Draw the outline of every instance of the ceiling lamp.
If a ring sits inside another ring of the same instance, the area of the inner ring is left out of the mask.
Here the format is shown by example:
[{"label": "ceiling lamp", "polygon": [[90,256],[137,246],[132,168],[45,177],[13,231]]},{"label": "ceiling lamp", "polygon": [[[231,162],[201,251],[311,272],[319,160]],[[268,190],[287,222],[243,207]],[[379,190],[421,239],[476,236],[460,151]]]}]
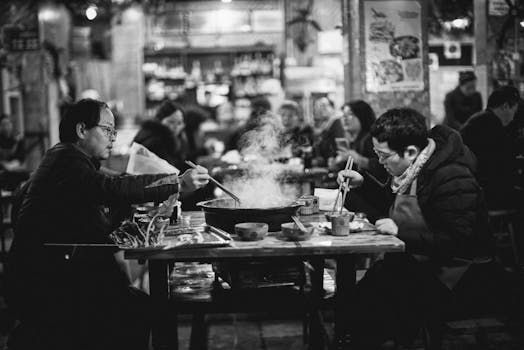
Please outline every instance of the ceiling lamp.
[{"label": "ceiling lamp", "polygon": [[86,9],[85,14],[87,19],[90,20],[94,20],[97,16],[98,15],[97,11],[97,7],[93,5],[91,5]]}]

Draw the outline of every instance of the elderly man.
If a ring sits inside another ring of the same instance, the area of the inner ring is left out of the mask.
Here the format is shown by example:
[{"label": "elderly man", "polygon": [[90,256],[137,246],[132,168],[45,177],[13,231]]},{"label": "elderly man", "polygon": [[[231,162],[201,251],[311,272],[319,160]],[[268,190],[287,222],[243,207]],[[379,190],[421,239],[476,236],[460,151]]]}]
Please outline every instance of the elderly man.
[{"label": "elderly man", "polygon": [[[406,254],[388,254],[371,268],[358,285],[352,325],[354,339],[358,348],[367,349],[375,348],[390,338],[407,345],[416,334],[422,324],[441,320],[450,294],[467,270],[482,257],[489,257],[491,253],[489,234],[487,230],[487,216],[481,190],[473,174],[474,158],[469,150],[464,145],[459,134],[445,126],[436,126],[428,133],[424,116],[413,110],[403,108],[389,110],[378,119],[371,129],[373,145],[380,162],[392,177],[388,185],[383,188],[383,200],[391,206],[375,224],[379,232],[396,235],[406,243]],[[339,173],[339,182],[349,178],[351,186],[361,186],[365,180],[358,172],[349,170]]]},{"label": "elderly man", "polygon": [[131,288],[121,252],[112,247],[66,247],[50,248],[44,243],[87,243],[101,245],[110,243],[108,236],[113,228],[106,215],[106,205],[129,203],[159,202],[180,191],[192,191],[205,185],[208,181],[207,171],[203,168],[186,172],[180,178],[172,174],[170,184],[154,188],[145,188],[152,182],[168,175],[153,175],[110,177],[99,172],[99,161],[109,157],[116,134],[113,115],[104,102],[86,99],[75,103],[67,112],[59,125],[60,143],[47,151],[40,165],[33,175],[23,197],[7,268],[9,285],[9,302],[20,321],[20,326],[13,332],[10,342],[11,349],[33,349],[36,343],[40,349],[147,349],[149,333],[147,296]]}]

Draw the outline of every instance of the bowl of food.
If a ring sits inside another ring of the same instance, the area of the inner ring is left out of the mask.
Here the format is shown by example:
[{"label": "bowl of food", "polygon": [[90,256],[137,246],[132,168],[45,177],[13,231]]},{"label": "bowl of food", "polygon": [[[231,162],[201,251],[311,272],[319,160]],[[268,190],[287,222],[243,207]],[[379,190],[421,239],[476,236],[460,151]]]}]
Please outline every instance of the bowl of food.
[{"label": "bowl of food", "polygon": [[303,224],[306,230],[302,231],[293,221],[288,223],[284,223],[281,225],[282,235],[289,240],[294,241],[302,241],[309,240],[314,232],[314,227],[312,224],[306,223]]},{"label": "bowl of food", "polygon": [[267,223],[253,222],[246,222],[242,223],[235,224],[235,232],[241,240],[248,241],[253,241],[262,240],[266,236],[268,232],[268,228],[269,228]]}]

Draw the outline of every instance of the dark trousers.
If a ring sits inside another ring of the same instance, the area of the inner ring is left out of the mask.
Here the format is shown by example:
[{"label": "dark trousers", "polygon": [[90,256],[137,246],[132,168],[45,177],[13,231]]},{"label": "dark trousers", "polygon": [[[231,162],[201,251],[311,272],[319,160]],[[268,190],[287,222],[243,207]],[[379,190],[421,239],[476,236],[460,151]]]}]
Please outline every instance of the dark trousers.
[{"label": "dark trousers", "polygon": [[384,260],[377,262],[366,274],[358,284],[351,319],[351,332],[354,345],[357,349],[375,349],[388,340],[395,340],[398,344],[409,345],[413,340],[426,320],[436,321],[445,318],[445,307],[450,301],[450,291],[438,279],[430,267],[417,261],[411,255],[404,253],[397,254],[386,254]]},{"label": "dark trousers", "polygon": [[18,274],[9,269],[8,280],[9,284],[8,305],[13,311],[20,322],[10,335],[8,345],[10,350],[19,350],[34,349],[37,344],[39,349],[50,350],[74,349],[79,350],[107,350],[111,349],[144,350],[148,348],[151,319],[150,297],[145,293],[128,285],[114,266],[110,264],[105,264],[105,270],[95,265],[72,266],[66,263],[56,263],[43,270],[55,272],[38,275],[27,272]]},{"label": "dark trousers", "polygon": [[141,291],[132,287],[115,289],[110,291],[104,286],[98,286],[100,290],[98,295],[94,287],[90,290],[68,289],[66,294],[64,290],[53,289],[52,293],[32,293],[33,301],[26,299],[18,301],[17,315],[19,319],[19,324],[10,335],[8,345],[10,350],[24,350],[35,349],[35,344],[41,350],[89,350],[110,350],[116,349],[135,350],[144,350],[148,349],[151,320],[149,296]]}]

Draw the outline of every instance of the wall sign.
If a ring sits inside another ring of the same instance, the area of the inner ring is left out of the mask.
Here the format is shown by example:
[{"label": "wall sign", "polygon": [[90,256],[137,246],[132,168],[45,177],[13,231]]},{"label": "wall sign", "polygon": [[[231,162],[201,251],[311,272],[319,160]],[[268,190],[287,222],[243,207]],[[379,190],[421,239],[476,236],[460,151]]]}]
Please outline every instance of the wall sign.
[{"label": "wall sign", "polygon": [[422,38],[421,5],[415,1],[366,1],[364,6],[366,90],[370,92],[409,91],[422,91],[424,88],[422,58]]},{"label": "wall sign", "polygon": [[5,48],[9,51],[15,52],[18,51],[31,51],[40,49],[38,28],[22,28],[14,26],[5,26],[2,31],[3,35],[3,43]]}]

